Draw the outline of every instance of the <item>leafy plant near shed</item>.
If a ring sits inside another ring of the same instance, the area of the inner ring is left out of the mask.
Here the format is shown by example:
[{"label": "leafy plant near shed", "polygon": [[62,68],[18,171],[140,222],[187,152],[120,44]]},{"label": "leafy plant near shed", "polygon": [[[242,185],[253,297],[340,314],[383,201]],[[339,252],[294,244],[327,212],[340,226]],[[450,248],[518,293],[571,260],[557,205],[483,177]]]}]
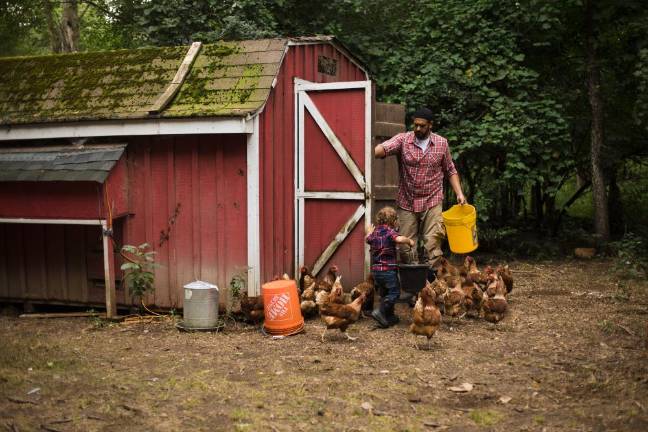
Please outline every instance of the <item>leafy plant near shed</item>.
[{"label": "leafy plant near shed", "polygon": [[243,292],[247,292],[247,272],[248,268],[244,267],[235,273],[230,280],[227,306],[227,312],[228,316],[233,318],[232,314],[240,311],[240,302]]},{"label": "leafy plant near shed", "polygon": [[144,294],[154,291],[155,276],[154,271],[159,265],[155,263],[155,258],[156,252],[151,250],[149,243],[144,243],[138,246],[124,245],[121,249],[121,254],[127,262],[121,264],[121,270],[126,273],[123,280],[130,294],[134,298],[138,298],[142,303]]}]

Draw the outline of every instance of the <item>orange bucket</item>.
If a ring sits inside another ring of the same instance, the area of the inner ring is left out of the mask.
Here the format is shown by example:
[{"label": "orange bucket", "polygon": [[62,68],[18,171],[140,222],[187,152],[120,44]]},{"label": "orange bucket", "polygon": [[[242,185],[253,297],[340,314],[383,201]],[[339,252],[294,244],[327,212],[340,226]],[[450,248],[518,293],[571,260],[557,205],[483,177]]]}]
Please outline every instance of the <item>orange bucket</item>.
[{"label": "orange bucket", "polygon": [[298,333],[302,331],[304,326],[304,319],[302,315],[296,283],[294,280],[277,280],[262,285],[262,291],[264,306],[264,328],[266,332],[272,335],[290,335]]}]

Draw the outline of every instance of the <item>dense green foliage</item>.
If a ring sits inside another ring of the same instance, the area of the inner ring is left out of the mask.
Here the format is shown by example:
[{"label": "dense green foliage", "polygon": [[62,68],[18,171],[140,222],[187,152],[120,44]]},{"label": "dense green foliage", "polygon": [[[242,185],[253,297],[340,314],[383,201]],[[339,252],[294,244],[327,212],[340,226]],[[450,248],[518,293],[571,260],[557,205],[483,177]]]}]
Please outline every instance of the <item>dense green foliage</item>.
[{"label": "dense green foliage", "polygon": [[[587,84],[585,14],[584,0],[425,0],[408,1],[366,0],[279,0],[270,2],[259,0],[100,0],[80,1],[81,49],[96,50],[138,46],[186,44],[193,40],[212,42],[216,40],[321,34],[334,34],[368,65],[376,84],[378,100],[405,103],[409,111],[426,104],[436,112],[435,131],[449,138],[469,200],[477,204],[482,222],[491,227],[533,226],[537,230],[555,233],[561,221],[560,208],[576,190],[576,174],[586,186],[590,176],[591,113]],[[608,186],[611,226],[618,237],[629,231],[641,233],[647,230],[627,205],[645,205],[648,144],[648,11],[643,0],[601,0],[593,2],[595,50],[601,74],[605,142],[603,162]],[[42,0],[0,0],[0,55],[40,53],[48,49],[46,22],[42,12]],[[583,201],[592,199],[586,187],[584,196],[574,202],[574,211],[591,209]]]}]

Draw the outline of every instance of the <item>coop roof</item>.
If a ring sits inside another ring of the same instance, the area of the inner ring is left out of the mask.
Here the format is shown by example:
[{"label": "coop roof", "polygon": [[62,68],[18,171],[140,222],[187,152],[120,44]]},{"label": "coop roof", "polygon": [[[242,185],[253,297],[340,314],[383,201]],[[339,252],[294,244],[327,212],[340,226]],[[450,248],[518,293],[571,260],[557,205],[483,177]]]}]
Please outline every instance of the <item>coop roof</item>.
[{"label": "coop roof", "polygon": [[251,41],[224,42],[202,45],[193,60],[187,65],[188,71],[177,92],[162,109],[156,111],[153,107],[174,83],[187,56],[189,47],[165,47],[24,57],[0,58],[0,125],[11,125],[91,120],[206,117],[215,116],[244,116],[260,109],[268,97],[288,43],[289,39],[268,39]]},{"label": "coop roof", "polygon": [[82,148],[64,148],[42,147],[10,149],[11,148],[0,149],[0,181],[93,181],[103,183],[113,167],[120,158],[125,149],[125,145],[105,145]]}]

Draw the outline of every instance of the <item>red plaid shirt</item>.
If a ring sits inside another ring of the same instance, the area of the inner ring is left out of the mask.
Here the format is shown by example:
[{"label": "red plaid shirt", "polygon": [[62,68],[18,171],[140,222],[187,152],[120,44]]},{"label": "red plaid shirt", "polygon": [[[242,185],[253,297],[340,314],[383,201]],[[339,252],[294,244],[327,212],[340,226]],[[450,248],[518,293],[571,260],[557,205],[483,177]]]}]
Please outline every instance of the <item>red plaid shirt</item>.
[{"label": "red plaid shirt", "polygon": [[397,266],[396,259],[396,238],[400,235],[395,230],[387,225],[382,224],[377,226],[371,234],[366,237],[366,241],[370,246],[370,251],[372,260],[371,271],[383,271],[396,270]]},{"label": "red plaid shirt", "polygon": [[412,212],[419,212],[427,210],[437,205],[443,201],[443,184],[444,174],[448,177],[457,174],[446,139],[430,132],[430,141],[425,152],[415,145],[415,132],[406,132],[397,135],[382,144],[387,156],[397,154],[399,162],[399,187],[396,202],[399,207]]}]

